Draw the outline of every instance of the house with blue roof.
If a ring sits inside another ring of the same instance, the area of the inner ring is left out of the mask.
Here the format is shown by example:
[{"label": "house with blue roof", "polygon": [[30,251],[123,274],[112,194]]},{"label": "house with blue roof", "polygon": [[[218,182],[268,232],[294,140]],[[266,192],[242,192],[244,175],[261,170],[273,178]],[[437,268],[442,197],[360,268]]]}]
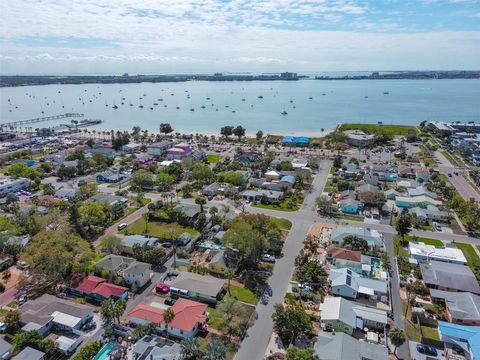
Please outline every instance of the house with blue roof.
[{"label": "house with blue roof", "polygon": [[345,199],[347,200],[342,200],[339,202],[340,210],[345,214],[358,214],[359,212],[363,207],[363,203],[357,200],[351,199]]},{"label": "house with blue roof", "polygon": [[468,353],[472,359],[480,359],[480,326],[471,326],[459,325],[442,321],[438,321],[438,329],[441,340],[447,344],[445,358],[449,358],[449,353],[451,353],[451,346],[459,347],[463,349],[467,355]]}]

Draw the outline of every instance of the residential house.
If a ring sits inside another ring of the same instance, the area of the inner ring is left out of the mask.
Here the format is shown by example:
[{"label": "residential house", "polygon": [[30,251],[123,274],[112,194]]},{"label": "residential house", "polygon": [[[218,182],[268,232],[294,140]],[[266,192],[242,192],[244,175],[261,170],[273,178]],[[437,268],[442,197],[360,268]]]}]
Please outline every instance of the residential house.
[{"label": "residential house", "polygon": [[348,189],[350,190],[345,190],[339,193],[338,200],[348,200],[346,199],[352,200],[356,200],[357,196],[357,192],[354,190],[352,190]]},{"label": "residential house", "polygon": [[329,261],[338,268],[348,267],[351,268],[356,268],[361,269],[363,261],[362,260],[362,255],[361,251],[356,251],[340,247],[331,246],[326,249],[327,255],[327,260]]},{"label": "residential house", "polygon": [[136,305],[129,314],[129,319],[131,323],[136,325],[154,323],[159,331],[165,331],[172,336],[182,339],[188,339],[196,336],[198,332],[205,328],[207,320],[207,311],[208,305],[194,301],[185,299],[178,299],[170,308],[175,314],[173,320],[169,323],[167,328],[164,318],[164,309],[156,306],[141,304]]},{"label": "residential house", "polygon": [[146,168],[155,163],[156,163],[156,158],[152,155],[151,155],[144,153],[145,154],[140,154],[135,158],[134,163],[140,167]]},{"label": "residential house", "polygon": [[150,249],[154,247],[157,243],[159,239],[152,237],[146,237],[142,235],[126,235],[122,240],[122,252],[128,254],[133,254],[133,248],[136,244],[146,249]]},{"label": "residential house", "polygon": [[101,273],[102,269],[106,269],[111,273],[122,277],[127,285],[136,289],[139,289],[146,285],[150,280],[151,272],[151,265],[143,262],[139,262],[131,258],[112,254],[106,256],[94,265],[94,269],[96,273]]},{"label": "residential house", "polygon": [[415,215],[418,219],[424,223],[426,223],[429,221],[447,222],[452,218],[451,213],[447,211],[443,211],[439,210],[436,206],[428,204],[426,208],[414,207],[416,208],[410,208],[409,211],[410,213]]},{"label": "residential house", "polygon": [[386,347],[381,345],[369,343],[369,342],[359,340],[345,333],[341,332],[337,333],[320,331],[317,336],[317,340],[314,346],[314,350],[316,355],[323,360],[384,360],[388,359],[388,351]]},{"label": "residential house", "polygon": [[186,217],[192,220],[196,219],[196,217],[200,214],[201,210],[201,206],[197,204],[191,204],[179,203],[175,208],[175,209],[184,213]]},{"label": "residential house", "polygon": [[171,360],[183,360],[182,352],[182,348],[181,344],[169,339],[158,336],[146,335],[140,339],[133,345],[132,350],[134,359]]},{"label": "residential house", "polygon": [[219,191],[222,187],[218,182],[214,182],[213,184],[207,185],[202,188],[202,194],[206,196],[215,196]]},{"label": "residential house", "polygon": [[55,192],[55,196],[60,199],[70,200],[74,198],[76,196],[77,192],[77,190],[72,188],[61,188]]},{"label": "residential house", "polygon": [[353,199],[348,199],[344,200],[340,200],[339,202],[339,206],[342,213],[347,214],[351,214],[356,215],[360,212],[359,211],[363,209],[363,203],[357,200]]},{"label": "residential house", "polygon": [[281,175],[281,173],[275,170],[271,170],[269,171],[268,171],[264,174],[267,181],[278,180],[280,179]]},{"label": "residential house", "polygon": [[424,183],[428,182],[430,174],[428,169],[420,166],[418,166],[400,165],[397,169],[398,176],[403,178],[407,178],[414,179],[418,182]]},{"label": "residential house", "polygon": [[346,333],[351,335],[356,331],[364,331],[365,328],[373,330],[377,330],[383,331],[387,323],[387,312],[382,310],[366,307],[340,297],[326,297],[320,307],[320,316],[322,323],[322,328],[327,331],[332,330]]},{"label": "residential house", "polygon": [[397,196],[400,196],[401,194],[395,190],[394,189],[390,189],[384,192],[386,200],[395,200]]},{"label": "residential house", "polygon": [[119,168],[115,167],[112,167],[106,171],[100,172],[96,175],[96,181],[102,183],[117,183],[121,182],[122,183],[128,180],[129,176],[121,173]]},{"label": "residential house", "polygon": [[416,188],[421,185],[417,182],[418,181],[412,180],[400,179],[402,180],[398,180],[396,184],[398,186],[396,187],[409,188]]},{"label": "residential house", "polygon": [[454,264],[466,265],[467,261],[462,251],[459,249],[451,247],[437,247],[420,242],[411,241],[409,244],[409,250],[411,257],[417,260],[431,262],[429,261],[442,262]]},{"label": "residential house", "polygon": [[171,296],[175,298],[180,297],[186,298],[197,301],[214,304],[218,302],[224,290],[225,285],[224,280],[215,278],[211,276],[206,276],[188,272],[180,272],[180,274],[171,282],[170,287]]},{"label": "residential house", "polygon": [[367,185],[368,184],[374,186],[378,186],[380,181],[379,178],[379,176],[375,175],[365,174],[363,178],[363,179]]},{"label": "residential house", "polygon": [[265,197],[270,201],[280,201],[284,198],[284,194],[282,191],[268,190],[264,189],[261,189],[257,190],[247,190],[242,193],[242,197],[246,200],[251,201],[259,201],[264,197]]},{"label": "residential house", "polygon": [[419,186],[415,188],[408,188],[407,191],[408,196],[410,197],[427,196],[433,199],[436,199],[437,197],[438,196],[434,193],[428,190],[426,187],[423,186]]},{"label": "residential house", "polygon": [[123,145],[121,150],[124,152],[129,153],[133,153],[140,150],[143,144],[139,143],[130,142],[130,143]]},{"label": "residential house", "polygon": [[27,189],[29,186],[29,180],[25,178],[15,178],[7,176],[1,175],[0,176],[0,195],[1,197],[5,196],[10,193],[14,193],[23,190]]},{"label": "residential house", "polygon": [[464,325],[480,325],[480,296],[478,295],[467,292],[454,292],[454,293],[446,291],[431,289],[430,292],[432,302],[440,304],[444,306],[446,310],[446,317],[449,322]]},{"label": "residential house", "polygon": [[397,196],[395,200],[395,205],[399,208],[406,208],[421,207],[425,208],[430,205],[436,206],[442,204],[442,202],[431,198],[430,197],[425,195],[420,195],[422,196],[411,197]]},{"label": "residential house", "polygon": [[117,152],[113,149],[112,145],[108,143],[102,143],[104,144],[96,145],[91,151],[91,153],[94,154],[102,154],[108,157],[113,158],[117,156]]},{"label": "residential house", "polygon": [[340,269],[333,269],[329,271],[329,280],[331,284],[331,290],[332,294],[347,298],[356,299],[359,297],[376,301],[380,301],[384,303],[388,303],[388,290],[387,281],[374,279],[363,276],[347,268],[342,268]]},{"label": "residential house", "polygon": [[181,246],[186,246],[192,239],[192,235],[186,232],[184,232],[176,239],[176,243]]},{"label": "residential house", "polygon": [[109,283],[105,279],[95,276],[90,275],[83,278],[80,282],[76,287],[68,289],[70,293],[76,296],[80,296],[88,298],[96,301],[101,302],[106,299],[115,301],[119,299],[128,300],[128,289],[124,287]]},{"label": "residential house", "polygon": [[21,329],[25,331],[36,330],[43,336],[47,335],[52,329],[58,329],[72,332],[80,329],[93,318],[93,307],[72,302],[67,300],[58,298],[52,295],[45,294],[36,299],[28,301],[20,307],[21,314],[21,323],[25,326]]},{"label": "residential house", "polygon": [[27,346],[10,360],[45,360],[46,358],[46,354],[29,346]]},{"label": "residential house", "polygon": [[239,257],[238,250],[227,247],[216,252],[211,259],[208,265],[208,267],[211,273],[222,275],[225,275],[227,269],[232,269],[235,273],[238,268],[239,262]]},{"label": "residential house", "polygon": [[243,165],[247,166],[260,160],[262,155],[260,154],[262,153],[252,152],[244,152],[235,156],[235,160],[239,162]]},{"label": "residential house", "polygon": [[294,169],[309,169],[308,164],[308,160],[306,159],[299,158],[295,158],[293,159],[292,159],[291,163]]},{"label": "residential house", "polygon": [[346,226],[339,226],[332,231],[330,238],[332,244],[337,245],[341,245],[344,239],[348,236],[355,236],[360,238],[366,240],[369,246],[373,248],[383,247],[383,242],[382,237],[378,231],[369,228]]},{"label": "residential house", "polygon": [[442,321],[438,321],[438,331],[441,339],[446,345],[445,358],[452,359],[448,356],[456,354],[452,351],[452,347],[459,347],[464,350],[465,354],[468,354],[470,359],[475,360],[480,358],[480,326],[466,326]]},{"label": "residential house", "polygon": [[365,184],[360,186],[356,189],[358,198],[361,201],[365,203],[371,203],[377,193],[379,193],[379,188],[376,186],[368,184]]},{"label": "residential house", "polygon": [[165,151],[173,146],[173,141],[169,140],[163,140],[163,141],[151,144],[148,145],[147,149],[147,153],[156,157],[160,157],[160,156],[164,155]]},{"label": "residential house", "polygon": [[106,203],[111,206],[115,206],[118,204],[122,205],[123,207],[127,207],[129,206],[129,202],[128,198],[107,193],[98,193],[90,198],[91,201],[98,203]]},{"label": "residential house", "polygon": [[5,359],[9,359],[11,356],[12,352],[12,348],[11,344],[6,341],[2,338],[0,338],[0,359],[4,360]]},{"label": "residential house", "polygon": [[474,274],[470,268],[464,265],[453,264],[436,261],[432,261],[429,263],[419,263],[423,281],[428,288],[442,290],[453,292],[470,292],[474,294],[480,295],[480,286]]}]

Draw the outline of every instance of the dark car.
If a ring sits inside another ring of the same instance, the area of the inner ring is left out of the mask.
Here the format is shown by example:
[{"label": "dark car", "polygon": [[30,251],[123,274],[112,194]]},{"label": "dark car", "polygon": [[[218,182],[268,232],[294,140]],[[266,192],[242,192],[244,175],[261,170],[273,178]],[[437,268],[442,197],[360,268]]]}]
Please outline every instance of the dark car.
[{"label": "dark car", "polygon": [[448,177],[452,177],[452,174],[450,173],[448,173]]},{"label": "dark car", "polygon": [[172,243],[170,242],[166,242],[162,243],[162,246],[165,248],[170,248],[172,247]]},{"label": "dark car", "polygon": [[166,305],[173,306],[175,304],[176,300],[177,299],[173,299],[169,297],[168,297],[164,300],[164,304]]},{"label": "dark car", "polygon": [[438,354],[437,350],[433,347],[428,345],[421,344],[418,344],[416,347],[417,351],[420,353],[432,356],[437,356]]}]

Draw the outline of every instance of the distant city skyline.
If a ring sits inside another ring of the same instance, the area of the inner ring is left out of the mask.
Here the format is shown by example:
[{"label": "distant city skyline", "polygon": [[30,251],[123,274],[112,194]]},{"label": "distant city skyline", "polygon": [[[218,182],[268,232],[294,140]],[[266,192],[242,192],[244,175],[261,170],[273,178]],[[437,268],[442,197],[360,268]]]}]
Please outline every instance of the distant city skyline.
[{"label": "distant city skyline", "polygon": [[94,2],[83,0],[45,0],[41,1],[21,0],[0,0],[0,74],[67,74],[160,73],[264,72],[295,71],[300,73],[336,71],[415,70],[478,70],[480,55],[480,4],[478,0],[358,1],[352,0],[321,1],[281,0],[250,1],[246,0],[169,0],[99,0]]}]

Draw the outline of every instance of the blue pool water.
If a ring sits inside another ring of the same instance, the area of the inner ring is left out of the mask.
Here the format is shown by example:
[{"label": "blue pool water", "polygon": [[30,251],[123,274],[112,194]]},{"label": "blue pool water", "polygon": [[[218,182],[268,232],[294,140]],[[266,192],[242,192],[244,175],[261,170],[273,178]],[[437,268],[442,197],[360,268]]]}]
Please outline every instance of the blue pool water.
[{"label": "blue pool water", "polygon": [[112,350],[114,346],[110,343],[109,343],[105,345],[104,345],[101,350],[97,353],[93,359],[94,360],[106,360],[109,354]]}]

